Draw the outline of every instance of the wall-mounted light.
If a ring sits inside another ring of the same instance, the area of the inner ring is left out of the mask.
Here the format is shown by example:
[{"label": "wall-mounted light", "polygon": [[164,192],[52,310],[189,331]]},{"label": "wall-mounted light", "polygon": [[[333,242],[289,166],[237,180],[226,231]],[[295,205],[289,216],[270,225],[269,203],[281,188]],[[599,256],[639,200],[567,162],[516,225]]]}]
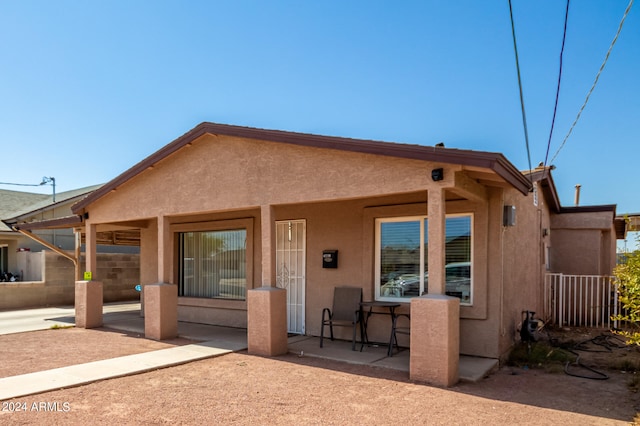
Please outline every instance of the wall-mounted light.
[{"label": "wall-mounted light", "polygon": [[443,180],[443,168],[439,168],[437,169],[433,169],[431,175],[433,181],[438,181]]}]

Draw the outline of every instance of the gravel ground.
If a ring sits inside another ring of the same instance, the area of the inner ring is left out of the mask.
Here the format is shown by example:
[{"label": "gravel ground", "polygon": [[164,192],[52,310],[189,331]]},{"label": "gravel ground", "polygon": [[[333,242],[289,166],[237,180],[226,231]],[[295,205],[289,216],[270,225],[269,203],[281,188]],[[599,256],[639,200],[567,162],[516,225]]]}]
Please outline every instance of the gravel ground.
[{"label": "gravel ground", "polygon": [[[612,424],[629,424],[640,409],[640,398],[627,387],[629,374],[611,371],[609,381],[590,380],[532,370],[505,368],[478,383],[461,383],[447,390],[409,381],[407,373],[397,371],[292,355],[270,358],[259,357],[240,352],[169,368],[1,402],[0,424],[215,424],[440,424]],[[158,349],[190,342],[182,339],[166,342],[149,341],[133,334],[105,330],[61,329],[0,336],[0,376],[8,376]]]}]

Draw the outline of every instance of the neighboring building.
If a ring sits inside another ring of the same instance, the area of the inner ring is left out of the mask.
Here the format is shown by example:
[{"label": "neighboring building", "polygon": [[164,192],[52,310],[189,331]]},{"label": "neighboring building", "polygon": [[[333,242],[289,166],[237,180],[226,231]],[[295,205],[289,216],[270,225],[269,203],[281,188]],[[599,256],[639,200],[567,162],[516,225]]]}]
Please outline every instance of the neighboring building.
[{"label": "neighboring building", "polygon": [[[16,266],[15,256],[9,254],[15,252],[22,244],[26,238],[15,232],[8,226],[0,221],[0,274],[4,274],[19,275]],[[50,196],[16,191],[0,190],[0,218],[4,218],[11,217],[17,211],[19,211],[44,199],[50,198]]]},{"label": "neighboring building", "polygon": [[551,172],[552,168],[537,168],[529,176],[534,183],[534,207],[537,192],[539,214],[541,214],[539,234],[544,244],[543,257],[546,271],[571,275],[595,275],[606,276],[611,275],[616,264],[616,241],[624,237],[625,231],[616,215],[616,205],[578,206],[564,207],[560,203]]},{"label": "neighboring building", "polygon": [[[16,223],[35,222],[72,216],[71,205],[101,186],[97,185],[56,194],[57,201],[54,203],[51,195],[5,190],[0,190],[0,272],[6,272],[16,276],[21,280],[40,280],[41,277],[23,277],[18,262],[17,253],[26,252],[40,252],[44,246],[39,242],[12,229],[11,225]],[[35,236],[47,243],[62,250],[71,251],[75,250],[75,237],[72,229],[64,228],[60,229],[44,229],[34,232]]]},{"label": "neighboring building", "polygon": [[[620,235],[619,239],[624,240],[622,247],[618,246],[618,263],[626,263],[626,256],[628,252],[632,252],[640,249],[638,245],[640,242],[640,213],[628,213],[624,214],[619,214],[616,218],[617,228]],[[634,234],[629,238],[629,233]]]},{"label": "neighboring building", "polygon": [[[400,302],[399,312],[412,313],[411,325],[424,329],[417,315],[421,300],[456,302],[456,314],[440,333],[456,343],[459,331],[459,353],[496,359],[504,356],[514,343],[524,310],[542,311],[544,274],[548,271],[577,270],[581,265],[594,273],[609,273],[615,258],[614,207],[566,209],[561,207],[548,168],[521,173],[502,154],[436,147],[361,140],[203,123],[76,203],[72,209],[86,233],[88,268],[99,282],[95,266],[96,234],[115,229],[139,233],[141,260],[140,281],[145,285],[168,283],[177,287],[177,314],[179,320],[248,328],[251,351],[253,317],[270,324],[265,315],[286,315],[289,333],[320,335],[322,309],[331,305],[335,285],[361,286],[365,300]],[[251,308],[246,299],[261,288],[286,288],[287,304],[276,309]],[[369,326],[369,338],[388,342],[389,325],[384,318],[373,316]],[[148,313],[145,321],[154,322],[166,314],[171,319],[170,306]],[[422,348],[412,334],[412,363],[419,362]],[[338,257],[336,264],[324,268],[325,253]]]},{"label": "neighboring building", "polygon": [[[2,279],[0,283],[0,309],[16,309],[28,307],[69,304],[74,304],[75,284],[83,267],[81,231],[82,221],[72,214],[70,206],[101,186],[97,185],[56,194],[56,202],[52,201],[52,196],[14,191],[0,190],[0,256]],[[140,296],[133,287],[139,282],[138,246],[140,236],[111,232],[100,234],[98,251],[105,267],[112,267],[105,281],[110,284],[104,296],[105,301],[134,300]]]}]

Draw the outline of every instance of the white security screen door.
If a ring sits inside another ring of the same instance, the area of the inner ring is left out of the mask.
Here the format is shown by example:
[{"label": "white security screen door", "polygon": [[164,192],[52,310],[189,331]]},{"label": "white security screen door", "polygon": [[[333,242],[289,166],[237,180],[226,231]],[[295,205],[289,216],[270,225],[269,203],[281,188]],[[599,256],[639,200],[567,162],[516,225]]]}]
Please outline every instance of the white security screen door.
[{"label": "white security screen door", "polygon": [[290,221],[276,221],[276,266],[277,274],[276,286],[287,290],[287,311],[288,333],[305,334],[305,269],[306,247],[306,220],[292,220]]}]

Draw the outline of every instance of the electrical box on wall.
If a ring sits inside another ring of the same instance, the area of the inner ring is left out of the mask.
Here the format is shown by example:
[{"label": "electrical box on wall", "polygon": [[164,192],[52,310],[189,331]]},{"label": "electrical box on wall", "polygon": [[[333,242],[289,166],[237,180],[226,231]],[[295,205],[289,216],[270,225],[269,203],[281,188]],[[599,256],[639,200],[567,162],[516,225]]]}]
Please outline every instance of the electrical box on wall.
[{"label": "electrical box on wall", "polygon": [[322,267],[325,268],[337,268],[338,266],[338,250],[324,250],[323,253],[323,258]]},{"label": "electrical box on wall", "polygon": [[516,221],[516,207],[511,205],[505,205],[503,209],[503,226],[514,226]]}]

